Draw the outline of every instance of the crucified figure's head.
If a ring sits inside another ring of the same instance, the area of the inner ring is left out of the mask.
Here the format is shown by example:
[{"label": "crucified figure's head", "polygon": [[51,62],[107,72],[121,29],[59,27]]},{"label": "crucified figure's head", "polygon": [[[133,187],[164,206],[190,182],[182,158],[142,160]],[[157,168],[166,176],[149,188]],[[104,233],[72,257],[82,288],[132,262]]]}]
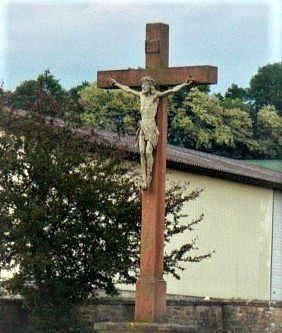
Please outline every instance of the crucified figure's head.
[{"label": "crucified figure's head", "polygon": [[156,90],[155,87],[155,83],[156,85],[155,80],[150,77],[144,77],[141,79],[142,85],[142,93],[147,94],[154,94]]}]

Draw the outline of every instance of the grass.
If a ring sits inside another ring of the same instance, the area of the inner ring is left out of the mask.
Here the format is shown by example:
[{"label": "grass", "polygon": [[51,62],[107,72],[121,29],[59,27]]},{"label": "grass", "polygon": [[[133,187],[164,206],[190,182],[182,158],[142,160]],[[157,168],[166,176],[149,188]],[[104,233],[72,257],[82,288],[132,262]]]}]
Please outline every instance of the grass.
[{"label": "grass", "polygon": [[256,164],[266,168],[282,172],[282,160],[245,160],[243,161],[248,163],[255,164]]}]

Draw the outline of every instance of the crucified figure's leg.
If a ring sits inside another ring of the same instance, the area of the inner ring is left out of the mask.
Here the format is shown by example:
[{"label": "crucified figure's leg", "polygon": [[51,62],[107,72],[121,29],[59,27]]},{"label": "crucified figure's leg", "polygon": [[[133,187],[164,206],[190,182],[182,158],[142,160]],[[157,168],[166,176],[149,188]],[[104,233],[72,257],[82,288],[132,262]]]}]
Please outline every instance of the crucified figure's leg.
[{"label": "crucified figure's leg", "polygon": [[144,135],[141,133],[140,132],[139,139],[139,145],[141,164],[141,178],[142,176],[141,187],[142,189],[146,189],[146,180],[147,176],[146,174],[147,170],[146,151],[146,141]]},{"label": "crucified figure's leg", "polygon": [[151,142],[149,141],[147,141],[146,148],[146,187],[147,189],[150,185],[152,180],[152,171],[154,162],[153,155],[154,148]]}]

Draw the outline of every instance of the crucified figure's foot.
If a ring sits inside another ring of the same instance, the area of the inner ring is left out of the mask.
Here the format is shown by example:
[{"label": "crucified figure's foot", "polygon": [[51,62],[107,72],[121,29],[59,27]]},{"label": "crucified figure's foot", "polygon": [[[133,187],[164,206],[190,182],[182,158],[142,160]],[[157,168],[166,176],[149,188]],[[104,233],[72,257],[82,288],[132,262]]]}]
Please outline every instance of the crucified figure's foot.
[{"label": "crucified figure's foot", "polygon": [[147,175],[147,177],[143,177],[140,186],[141,184],[141,189],[144,190],[148,189],[150,185],[152,180],[152,176],[151,175]]},{"label": "crucified figure's foot", "polygon": [[142,177],[142,179],[140,183],[140,186],[142,190],[146,190],[147,188],[147,186],[146,177]]},{"label": "crucified figure's foot", "polygon": [[149,175],[148,173],[146,181],[147,188],[149,188],[150,185],[152,181],[152,177],[150,173]]}]

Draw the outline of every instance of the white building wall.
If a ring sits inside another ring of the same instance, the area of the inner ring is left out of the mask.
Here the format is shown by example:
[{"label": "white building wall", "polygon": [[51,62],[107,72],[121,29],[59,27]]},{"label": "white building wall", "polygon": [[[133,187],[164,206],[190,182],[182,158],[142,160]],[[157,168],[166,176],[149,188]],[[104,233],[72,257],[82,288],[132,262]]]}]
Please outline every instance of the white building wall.
[{"label": "white building wall", "polygon": [[190,180],[190,188],[200,188],[204,189],[199,198],[185,207],[185,211],[193,218],[204,212],[205,217],[202,223],[196,227],[194,231],[178,237],[168,246],[167,250],[190,239],[198,234],[199,239],[198,243],[200,255],[215,250],[211,258],[199,263],[188,263],[185,271],[180,275],[182,280],[178,281],[169,276],[165,277],[168,293],[185,295],[227,298],[259,299],[266,300],[270,298],[271,243],[272,231],[272,213],[273,191],[269,189],[237,183],[225,180],[173,170],[168,170],[168,182],[182,183]]}]

